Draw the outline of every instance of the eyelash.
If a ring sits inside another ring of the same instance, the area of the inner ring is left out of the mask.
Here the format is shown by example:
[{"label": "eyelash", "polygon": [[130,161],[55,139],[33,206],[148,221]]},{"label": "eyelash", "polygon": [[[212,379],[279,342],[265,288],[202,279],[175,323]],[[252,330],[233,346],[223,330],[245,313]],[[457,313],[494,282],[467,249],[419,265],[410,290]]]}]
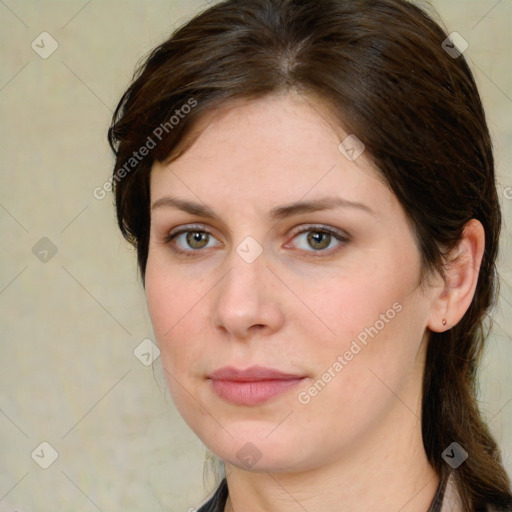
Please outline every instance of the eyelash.
[{"label": "eyelash", "polygon": [[[348,234],[344,234],[334,229],[322,226],[310,225],[297,232],[293,235],[293,239],[304,233],[320,233],[332,236],[341,244],[338,247],[325,250],[317,250],[305,251],[306,253],[310,253],[314,257],[321,257],[331,255],[338,250],[345,244],[350,241],[350,237]],[[169,245],[172,251],[178,254],[184,255],[186,257],[193,257],[198,255],[198,253],[202,252],[202,249],[188,250],[178,249],[173,243],[175,238],[182,234],[194,232],[196,233],[207,234],[213,237],[212,233],[205,229],[204,225],[192,225],[173,233],[171,233],[165,237],[164,244]]]}]

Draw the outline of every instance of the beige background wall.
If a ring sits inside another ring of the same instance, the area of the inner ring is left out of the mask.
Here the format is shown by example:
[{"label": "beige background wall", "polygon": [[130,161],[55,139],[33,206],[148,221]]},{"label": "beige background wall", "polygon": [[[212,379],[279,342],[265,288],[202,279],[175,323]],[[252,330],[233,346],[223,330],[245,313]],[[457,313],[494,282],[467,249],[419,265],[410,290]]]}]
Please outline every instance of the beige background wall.
[{"label": "beige background wall", "polygon": [[[109,511],[137,512],[186,511],[198,505],[205,496],[202,479],[204,448],[179,417],[165,389],[158,359],[153,368],[144,366],[132,353],[142,340],[153,337],[137,276],[134,253],[118,234],[110,195],[98,201],[92,191],[109,177],[112,161],[105,139],[111,112],[130,78],[137,60],[162,40],[186,18],[206,6],[201,0],[133,1],[96,0],[44,1],[4,0],[0,2],[0,221],[1,231],[0,310],[2,326],[0,348],[0,512]],[[501,270],[504,279],[492,337],[482,370],[482,407],[502,447],[508,470],[512,470],[512,321],[512,267],[511,228],[512,214],[511,133],[512,115],[511,36],[512,2],[508,0],[439,0],[434,3],[450,31],[458,31],[470,44],[465,53],[480,85],[495,143],[505,221]],[[32,49],[31,42],[44,57],[54,43],[43,32],[48,32],[59,46],[46,60]],[[52,462],[52,449],[41,442],[48,442],[59,456],[46,470],[39,466]]]}]

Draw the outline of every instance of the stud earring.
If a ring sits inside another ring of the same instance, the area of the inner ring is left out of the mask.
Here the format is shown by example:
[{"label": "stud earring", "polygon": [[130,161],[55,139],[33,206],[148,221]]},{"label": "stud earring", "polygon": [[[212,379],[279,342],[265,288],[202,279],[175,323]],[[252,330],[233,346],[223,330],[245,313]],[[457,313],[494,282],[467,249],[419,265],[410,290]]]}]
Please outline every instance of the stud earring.
[{"label": "stud earring", "polygon": [[445,318],[443,318],[442,321],[443,326],[446,326],[447,322]]}]

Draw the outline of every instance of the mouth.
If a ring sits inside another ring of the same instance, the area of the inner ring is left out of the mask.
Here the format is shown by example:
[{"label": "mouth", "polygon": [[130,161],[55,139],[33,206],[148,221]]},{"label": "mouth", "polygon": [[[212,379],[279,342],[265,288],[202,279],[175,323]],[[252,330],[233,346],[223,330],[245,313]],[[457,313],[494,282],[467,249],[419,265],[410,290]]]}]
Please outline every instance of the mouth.
[{"label": "mouth", "polygon": [[253,366],[243,370],[231,367],[223,367],[211,373],[208,377],[214,391],[220,398],[233,404],[249,406],[257,405],[268,401],[290,390],[303,381],[306,377],[302,375],[287,373],[274,369],[257,366]]}]

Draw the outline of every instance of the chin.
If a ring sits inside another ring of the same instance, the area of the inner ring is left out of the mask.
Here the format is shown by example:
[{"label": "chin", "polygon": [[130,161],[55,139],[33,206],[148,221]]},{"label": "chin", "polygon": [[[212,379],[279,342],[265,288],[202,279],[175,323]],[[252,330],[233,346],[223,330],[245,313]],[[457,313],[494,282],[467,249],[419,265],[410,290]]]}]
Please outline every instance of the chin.
[{"label": "chin", "polygon": [[225,462],[242,469],[254,472],[269,472],[282,473],[305,470],[312,464],[308,452],[316,452],[313,448],[309,450],[304,445],[304,436],[285,431],[269,433],[275,425],[271,428],[266,427],[257,429],[254,425],[248,425],[244,428],[240,426],[230,428],[230,424],[224,424],[225,427],[233,437],[226,433],[220,436],[210,432],[196,432],[201,441],[216,455]]}]

